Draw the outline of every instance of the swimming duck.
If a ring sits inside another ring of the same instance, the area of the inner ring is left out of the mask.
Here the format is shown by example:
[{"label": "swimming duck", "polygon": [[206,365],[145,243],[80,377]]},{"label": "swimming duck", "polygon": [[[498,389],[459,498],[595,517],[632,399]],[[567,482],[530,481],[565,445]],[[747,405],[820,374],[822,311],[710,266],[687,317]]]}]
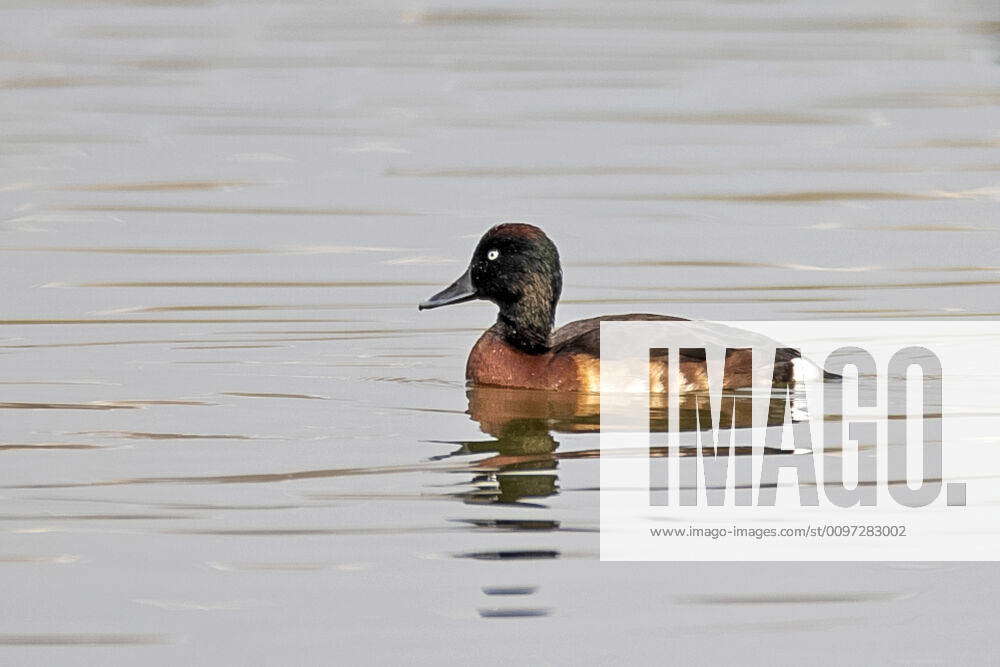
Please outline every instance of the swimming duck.
[{"label": "swimming duck", "polygon": [[[493,302],[499,309],[496,323],[484,332],[471,350],[466,367],[466,380],[473,384],[548,390],[598,392],[600,387],[600,322],[605,321],[682,321],[686,318],[644,313],[609,315],[574,321],[554,330],[555,312],[562,288],[562,275],[559,254],[554,244],[539,227],[523,223],[506,223],[495,226],[486,232],[477,245],[468,268],[453,284],[418,305],[423,310],[479,299]],[[750,349],[735,349],[728,352],[724,389],[749,387],[752,377]],[[703,356],[680,356],[680,370],[687,389],[707,387],[706,360]],[[663,360],[651,364],[650,375],[651,391],[665,392],[668,378],[666,364]],[[791,382],[796,353],[790,351],[775,366],[775,381]]]}]

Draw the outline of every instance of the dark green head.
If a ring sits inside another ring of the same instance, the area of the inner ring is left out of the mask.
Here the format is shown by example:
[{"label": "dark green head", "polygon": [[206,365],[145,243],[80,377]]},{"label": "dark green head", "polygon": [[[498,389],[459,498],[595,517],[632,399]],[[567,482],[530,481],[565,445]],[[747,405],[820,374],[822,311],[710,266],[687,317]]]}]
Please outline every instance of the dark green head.
[{"label": "dark green head", "polygon": [[555,246],[542,230],[534,226],[521,223],[508,223],[495,226],[486,233],[478,243],[467,271],[449,287],[419,305],[421,310],[477,299],[492,301],[499,307],[498,325],[509,342],[528,352],[544,351],[548,346],[548,337],[554,323],[555,309],[562,289],[562,276],[558,252]]}]

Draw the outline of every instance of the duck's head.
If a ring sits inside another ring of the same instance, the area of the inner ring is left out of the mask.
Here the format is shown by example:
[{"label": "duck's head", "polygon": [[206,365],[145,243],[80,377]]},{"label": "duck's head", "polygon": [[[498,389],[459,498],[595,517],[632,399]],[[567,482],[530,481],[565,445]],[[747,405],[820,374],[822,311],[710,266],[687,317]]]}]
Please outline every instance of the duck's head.
[{"label": "duck's head", "polygon": [[477,299],[487,300],[496,304],[500,310],[498,322],[509,327],[517,345],[529,350],[546,345],[554,320],[555,307],[561,293],[562,275],[558,252],[555,246],[542,230],[532,225],[520,223],[499,224],[486,232],[477,245],[468,268],[453,284],[420,304],[420,311]]}]

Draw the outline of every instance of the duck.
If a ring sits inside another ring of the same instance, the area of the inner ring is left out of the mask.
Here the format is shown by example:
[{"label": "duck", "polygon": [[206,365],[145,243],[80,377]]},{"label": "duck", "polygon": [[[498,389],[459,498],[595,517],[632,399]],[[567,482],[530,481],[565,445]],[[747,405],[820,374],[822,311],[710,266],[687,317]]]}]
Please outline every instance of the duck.
[{"label": "duck", "polygon": [[[478,242],[466,271],[450,285],[419,304],[420,311],[477,300],[490,301],[498,307],[497,321],[483,333],[471,349],[466,366],[466,381],[471,386],[491,386],[538,390],[598,393],[600,389],[600,323],[610,321],[691,321],[682,317],[645,313],[606,315],[579,320],[555,328],[555,315],[563,284],[560,256],[554,243],[539,227],[525,223],[503,223],[490,228]],[[724,390],[749,388],[752,380],[752,361],[750,348],[727,350]],[[707,363],[702,350],[683,350],[678,360],[685,391],[708,389]],[[793,383],[798,352],[780,346],[774,366],[774,382]],[[652,393],[667,392],[669,374],[665,357],[650,362],[650,388]]]}]

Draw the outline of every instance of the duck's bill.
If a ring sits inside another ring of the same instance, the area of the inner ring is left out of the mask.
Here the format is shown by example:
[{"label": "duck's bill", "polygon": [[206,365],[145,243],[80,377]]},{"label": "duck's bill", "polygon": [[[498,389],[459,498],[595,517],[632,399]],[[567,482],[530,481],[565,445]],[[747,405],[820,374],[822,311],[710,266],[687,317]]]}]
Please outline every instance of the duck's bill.
[{"label": "duck's bill", "polygon": [[472,280],[470,270],[467,270],[464,274],[448,287],[425,301],[419,304],[419,310],[431,309],[443,306],[455,304],[464,302],[478,298],[476,291],[472,284]]}]

